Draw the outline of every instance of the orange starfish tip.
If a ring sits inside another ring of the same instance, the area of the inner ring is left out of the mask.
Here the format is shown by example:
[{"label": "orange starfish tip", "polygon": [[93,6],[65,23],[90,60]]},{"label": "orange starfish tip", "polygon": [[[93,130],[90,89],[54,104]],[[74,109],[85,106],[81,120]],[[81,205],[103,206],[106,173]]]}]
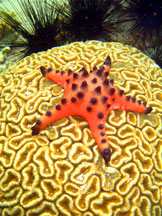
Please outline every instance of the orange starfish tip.
[{"label": "orange starfish tip", "polygon": [[40,133],[41,129],[39,125],[34,125],[36,126],[31,127],[32,133],[32,135],[36,135]]},{"label": "orange starfish tip", "polygon": [[102,155],[104,159],[106,164],[110,161],[111,153],[110,149],[106,148],[102,151],[101,150],[101,155]]},{"label": "orange starfish tip", "polygon": [[107,56],[106,61],[105,59],[104,65],[112,67],[111,66],[111,60],[110,56]]},{"label": "orange starfish tip", "polygon": [[145,111],[144,110],[144,114],[147,114],[151,112],[152,111],[152,107],[147,107]]},{"label": "orange starfish tip", "polygon": [[47,70],[45,67],[41,66],[40,69],[41,72],[44,77],[47,73],[48,73],[52,71],[52,68],[50,66]]}]

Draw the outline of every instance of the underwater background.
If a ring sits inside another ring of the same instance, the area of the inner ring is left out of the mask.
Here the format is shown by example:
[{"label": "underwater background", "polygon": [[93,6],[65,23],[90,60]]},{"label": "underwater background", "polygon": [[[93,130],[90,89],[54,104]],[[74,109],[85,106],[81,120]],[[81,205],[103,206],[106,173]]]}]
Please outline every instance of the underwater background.
[{"label": "underwater background", "polygon": [[0,216],[26,216],[51,216],[55,215],[62,216],[127,216],[162,216],[162,71],[161,67],[162,21],[162,0],[102,0],[69,0],[65,1],[43,0],[2,0],[0,4]]}]

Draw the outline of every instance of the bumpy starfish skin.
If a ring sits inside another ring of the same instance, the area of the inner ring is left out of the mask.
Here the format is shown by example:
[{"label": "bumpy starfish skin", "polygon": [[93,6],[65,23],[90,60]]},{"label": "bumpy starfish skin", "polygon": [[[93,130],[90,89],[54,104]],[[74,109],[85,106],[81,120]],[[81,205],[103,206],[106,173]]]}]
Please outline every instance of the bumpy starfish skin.
[{"label": "bumpy starfish skin", "polygon": [[118,90],[113,87],[113,80],[110,80],[107,78],[109,73],[111,63],[109,55],[105,61],[103,65],[98,69],[95,67],[89,74],[85,68],[82,68],[81,73],[73,73],[70,69],[67,74],[63,71],[59,72],[59,71],[54,72],[51,68],[47,69],[43,67],[40,68],[43,75],[44,76],[49,79],[60,85],[65,89],[65,93],[63,99],[51,110],[46,112],[46,114],[41,116],[41,117],[32,128],[32,134],[35,135],[37,134],[49,124],[55,121],[68,116],[73,115],[78,115],[83,117],[88,123],[90,129],[100,150],[102,155],[106,162],[110,161],[111,152],[109,144],[107,138],[104,125],[107,117],[110,111],[114,109],[134,111],[140,113],[144,113],[146,114],[152,111],[152,107],[146,107],[146,102],[142,103],[141,104],[141,100],[137,101],[136,102],[136,98],[132,98],[129,96],[124,96],[122,90]]}]

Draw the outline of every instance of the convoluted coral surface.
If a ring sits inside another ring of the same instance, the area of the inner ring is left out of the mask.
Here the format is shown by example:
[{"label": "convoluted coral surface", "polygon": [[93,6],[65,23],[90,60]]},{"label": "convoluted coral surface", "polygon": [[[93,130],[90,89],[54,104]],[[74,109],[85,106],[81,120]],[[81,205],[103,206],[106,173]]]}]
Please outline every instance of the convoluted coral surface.
[{"label": "convoluted coral surface", "polygon": [[[0,74],[0,216],[26,216],[48,215],[69,216],[123,216],[142,216],[158,216],[162,214],[162,70],[151,60],[135,48],[116,43],[105,43],[92,41],[84,43],[78,42],[49,50],[45,52],[34,54],[24,59],[8,70]],[[124,90],[125,94],[148,102],[148,105],[153,107],[153,112],[147,115],[124,111],[111,111],[106,123],[106,132],[113,152],[107,168],[86,122],[82,118],[75,116],[62,119],[48,126],[36,136],[32,136],[31,128],[37,118],[58,103],[64,95],[64,89],[43,77],[40,71],[40,66],[67,71],[70,67],[74,71],[78,72],[83,66],[88,70],[92,69],[94,65],[101,66],[108,54],[111,58],[112,63],[110,77],[115,80],[114,85],[120,90]]]}]

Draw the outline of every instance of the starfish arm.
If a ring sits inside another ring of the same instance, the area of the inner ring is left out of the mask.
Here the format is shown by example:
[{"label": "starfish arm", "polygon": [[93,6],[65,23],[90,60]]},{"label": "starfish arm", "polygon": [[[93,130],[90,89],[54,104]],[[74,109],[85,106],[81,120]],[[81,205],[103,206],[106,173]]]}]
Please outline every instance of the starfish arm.
[{"label": "starfish arm", "polygon": [[56,72],[51,69],[53,68],[50,68],[46,69],[45,67],[41,66],[40,68],[41,72],[43,75],[43,76],[52,81],[55,82],[55,83],[60,85],[64,88],[66,88],[68,84],[68,79],[69,81],[72,75],[70,74],[72,73],[66,73],[63,71],[56,70]]},{"label": "starfish arm", "polygon": [[105,126],[105,122],[106,118],[100,119],[97,118],[93,116],[94,117],[89,116],[89,118],[87,120],[89,127],[96,142],[96,144],[97,144],[100,151],[106,163],[110,161],[111,152],[109,143],[106,135]]},{"label": "starfish arm", "polygon": [[152,111],[152,107],[146,107],[146,103],[145,102],[141,103],[140,99],[139,101],[135,101],[135,98],[131,98],[130,101],[127,101],[126,97],[127,98],[126,96],[123,100],[123,103],[121,99],[121,105],[119,102],[120,109],[125,110],[136,112],[141,113],[147,114],[151,112]]},{"label": "starfish arm", "polygon": [[127,96],[123,95],[124,92],[113,87],[113,85],[111,85],[108,89],[108,94],[109,98],[108,103],[109,101],[109,111],[114,109],[123,110],[133,111],[135,112],[147,114],[151,112],[152,111],[152,107],[146,107],[147,102],[143,102],[140,100],[136,101],[136,99],[135,97]]},{"label": "starfish arm", "polygon": [[60,103],[59,103],[54,107],[50,110],[47,111],[46,114],[43,115],[39,118],[41,119],[36,120],[36,124],[32,127],[31,126],[32,131],[32,135],[36,135],[48,125],[60,119],[64,118],[68,116],[75,115],[78,113],[77,106],[74,106],[72,102],[66,102],[67,99],[65,98],[66,96],[65,94],[64,97],[61,101]]}]

